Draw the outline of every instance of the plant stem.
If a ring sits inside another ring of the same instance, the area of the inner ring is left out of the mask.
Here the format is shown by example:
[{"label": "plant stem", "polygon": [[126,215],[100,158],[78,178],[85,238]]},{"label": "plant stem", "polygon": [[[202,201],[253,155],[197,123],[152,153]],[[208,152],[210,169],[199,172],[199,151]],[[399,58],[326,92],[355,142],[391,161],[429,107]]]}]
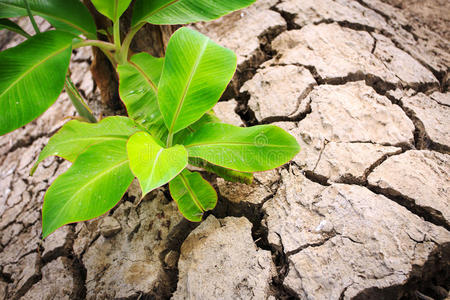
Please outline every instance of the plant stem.
[{"label": "plant stem", "polygon": [[115,48],[115,57],[118,63],[122,63],[120,52],[121,50],[120,29],[120,22],[118,19],[113,25],[113,32]]},{"label": "plant stem", "polygon": [[173,142],[173,133],[169,132],[167,139],[166,146],[168,148],[172,146]]},{"label": "plant stem", "polygon": [[92,112],[85,102],[84,101],[82,97],[68,75],[66,77],[65,85],[65,89],[73,105],[77,111],[80,116],[84,118],[91,123],[96,123],[97,119],[93,116]]},{"label": "plant stem", "polygon": [[23,0],[24,3],[27,11],[27,13],[32,24],[36,34],[40,33],[40,31],[36,22],[33,16],[27,0]]},{"label": "plant stem", "polygon": [[146,23],[140,23],[133,27],[132,27],[130,31],[126,36],[123,42],[121,49],[120,50],[122,63],[128,61],[128,56],[129,48],[133,39],[135,35],[145,24]]},{"label": "plant stem", "polygon": [[98,40],[83,40],[83,41],[76,43],[72,44],[72,48],[75,49],[88,46],[93,46],[99,48],[107,57],[110,61],[113,66],[116,67],[117,63],[117,62],[114,57],[110,51],[112,51],[116,49],[115,45],[111,43]]},{"label": "plant stem", "polygon": [[73,49],[79,48],[87,46],[95,46],[101,49],[111,51],[116,49],[115,45],[111,43],[98,40],[83,40],[83,41],[76,43],[73,44]]}]

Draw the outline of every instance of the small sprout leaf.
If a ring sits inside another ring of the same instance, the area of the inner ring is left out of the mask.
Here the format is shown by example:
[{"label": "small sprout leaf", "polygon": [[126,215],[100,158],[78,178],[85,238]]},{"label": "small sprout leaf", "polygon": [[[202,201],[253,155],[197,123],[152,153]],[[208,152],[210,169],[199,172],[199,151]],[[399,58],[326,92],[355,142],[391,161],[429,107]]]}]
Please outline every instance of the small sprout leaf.
[{"label": "small sprout leaf", "polygon": [[211,210],[217,205],[217,194],[213,187],[205,180],[202,177],[199,173],[185,170],[170,182],[169,185],[170,192],[173,198],[176,202],[181,213],[187,219],[194,222],[200,222],[205,211]]}]

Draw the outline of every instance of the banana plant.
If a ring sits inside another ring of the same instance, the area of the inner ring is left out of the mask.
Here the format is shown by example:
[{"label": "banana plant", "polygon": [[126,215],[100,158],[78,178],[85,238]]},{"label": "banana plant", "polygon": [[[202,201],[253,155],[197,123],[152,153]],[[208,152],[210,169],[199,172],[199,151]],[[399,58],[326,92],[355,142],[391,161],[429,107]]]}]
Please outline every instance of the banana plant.
[{"label": "banana plant", "polygon": [[[31,171],[33,175],[40,162],[51,156],[58,156],[72,163],[71,167],[54,181],[45,194],[42,212],[42,234],[44,238],[65,224],[88,220],[104,214],[118,203],[134,179],[138,179],[143,196],[168,183],[170,193],[184,218],[194,222],[201,221],[205,212],[214,208],[218,199],[215,189],[197,172],[190,172],[189,165],[200,167],[229,181],[251,183],[254,173],[269,170],[289,162],[300,150],[296,139],[280,128],[272,125],[262,125],[245,128],[222,123],[212,110],[235,73],[237,60],[234,52],[215,43],[206,36],[185,27],[179,29],[170,37],[165,57],[157,58],[145,53],[129,54],[129,47],[136,33],[144,24],[185,24],[200,21],[209,21],[250,5],[255,0],[135,0],[131,27],[122,42],[120,36],[120,17],[129,6],[132,0],[91,0],[96,9],[113,22],[112,40],[108,42],[97,40],[95,22],[85,6],[79,0],[0,0],[0,29],[11,30],[28,38],[23,43],[0,53],[0,134],[5,134],[22,126],[35,119],[54,103],[64,87],[79,114],[81,119],[68,121],[49,141],[40,154]],[[127,116],[113,116],[97,121],[67,75],[72,49],[89,46],[98,47],[111,61],[119,74],[119,95],[127,110]],[[9,18],[28,16],[34,25],[35,34],[27,33]],[[36,15],[46,19],[54,29],[41,33],[34,20]]]}]

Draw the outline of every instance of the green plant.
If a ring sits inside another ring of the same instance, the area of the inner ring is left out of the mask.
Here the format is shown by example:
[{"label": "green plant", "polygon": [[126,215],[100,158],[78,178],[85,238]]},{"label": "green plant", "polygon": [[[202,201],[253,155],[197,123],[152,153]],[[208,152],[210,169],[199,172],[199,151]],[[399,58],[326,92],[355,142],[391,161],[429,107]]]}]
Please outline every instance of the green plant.
[{"label": "green plant", "polygon": [[[0,134],[5,134],[33,120],[55,102],[63,87],[83,120],[70,120],[49,140],[32,169],[32,174],[40,162],[53,154],[72,162],[72,166],[55,180],[45,195],[42,213],[43,237],[47,236],[58,228],[66,224],[91,219],[102,215],[118,203],[135,177],[139,180],[143,196],[152,190],[168,183],[170,192],[183,216],[192,221],[201,221],[204,212],[215,207],[218,198],[214,189],[198,172],[191,172],[186,168],[189,164],[217,174],[227,180],[252,183],[252,172],[269,170],[288,162],[300,150],[296,140],[282,129],[272,125],[265,125],[243,128],[221,123],[212,110],[235,72],[237,56],[230,50],[219,46],[203,35],[185,27],[176,31],[171,38],[164,58],[156,58],[146,53],[139,53],[129,57],[129,46],[136,32],[147,22],[154,24],[182,24],[215,19],[230,12],[250,5],[255,0],[139,0],[135,2],[131,28],[122,42],[120,38],[119,19],[132,0],[91,0],[97,10],[113,21],[113,42],[96,41],[96,27],[87,9],[77,0],[0,0],[0,27],[11,29],[22,34],[28,38],[24,43],[0,53]],[[119,92],[129,117],[116,116],[109,117],[97,122],[67,74],[72,49],[92,45],[100,48],[116,68],[119,75]],[[34,23],[33,15],[38,15],[49,21],[56,29],[41,33],[35,25],[36,35],[30,36],[7,18],[28,15]]]}]

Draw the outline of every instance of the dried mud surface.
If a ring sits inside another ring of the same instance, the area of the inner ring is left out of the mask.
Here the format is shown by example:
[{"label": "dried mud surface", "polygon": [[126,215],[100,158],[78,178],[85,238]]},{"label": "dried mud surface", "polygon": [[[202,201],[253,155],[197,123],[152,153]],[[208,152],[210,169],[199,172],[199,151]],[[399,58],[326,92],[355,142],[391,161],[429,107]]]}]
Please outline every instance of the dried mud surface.
[{"label": "dried mud surface", "polygon": [[[139,203],[140,193],[136,181],[113,211],[95,220],[63,227],[46,239],[41,240],[41,207],[45,191],[56,177],[67,170],[69,164],[57,158],[46,159],[31,178],[29,170],[47,141],[75,112],[65,94],[36,121],[0,138],[0,299],[354,299],[447,299],[450,286],[450,100],[448,71],[450,67],[448,2],[442,1],[359,0],[259,0],[255,5],[210,23],[190,25],[238,54],[238,72],[215,109],[222,119],[238,126],[273,124],[280,126],[297,138],[303,149],[291,162],[273,171],[256,174],[253,185],[234,184],[207,174],[219,194],[219,203],[200,225],[182,219],[166,190],[162,188],[149,194]],[[70,67],[74,81],[98,115],[115,114],[103,107],[90,74],[91,49],[76,51]],[[5,49],[20,43],[21,38],[1,31],[0,48]],[[33,32],[26,20],[20,20],[23,26]],[[39,19],[40,26],[45,29],[49,25]]]}]

